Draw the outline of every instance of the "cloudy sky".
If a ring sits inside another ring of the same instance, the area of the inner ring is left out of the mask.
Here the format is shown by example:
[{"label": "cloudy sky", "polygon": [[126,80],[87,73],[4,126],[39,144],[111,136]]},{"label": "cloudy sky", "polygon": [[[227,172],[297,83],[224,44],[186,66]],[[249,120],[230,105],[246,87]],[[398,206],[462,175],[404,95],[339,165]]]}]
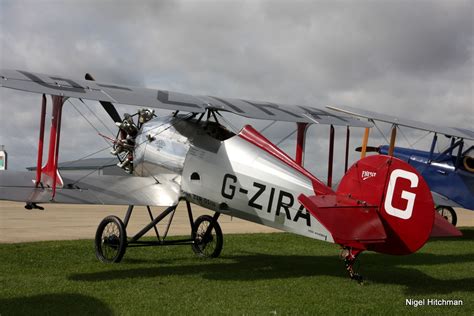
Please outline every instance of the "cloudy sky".
[{"label": "cloudy sky", "polygon": [[[101,81],[158,88],[190,93],[243,98],[323,107],[329,104],[343,104],[438,124],[472,129],[474,118],[473,78],[474,34],[474,1],[172,1],[153,2],[61,0],[10,1],[0,0],[0,67],[55,74],[80,79],[88,71]],[[21,169],[35,164],[40,105],[40,95],[5,89],[0,89],[0,144],[6,145],[11,169]],[[103,148],[107,145],[70,103],[66,103],[63,119],[63,129],[60,160],[77,159]],[[324,179],[327,156],[327,126],[312,126],[308,136],[306,166],[317,175]],[[264,132],[276,142],[294,129],[293,124],[277,123]],[[82,104],[75,102],[76,107],[101,131],[108,131]],[[341,161],[343,129],[335,129],[338,136],[336,163]],[[86,103],[113,129],[107,117],[95,102]],[[375,145],[385,142],[379,132],[374,130],[371,142]],[[407,140],[412,143],[424,134],[406,131]],[[293,153],[294,137],[281,144],[288,152]],[[359,144],[361,131],[353,130],[352,148]],[[263,128],[269,122],[251,121],[258,128]],[[228,116],[238,126],[243,120]],[[119,107],[120,112],[131,111],[130,107]],[[382,132],[388,134],[388,127],[381,125]],[[97,155],[106,158],[106,150]],[[401,145],[408,146],[403,138]]]}]

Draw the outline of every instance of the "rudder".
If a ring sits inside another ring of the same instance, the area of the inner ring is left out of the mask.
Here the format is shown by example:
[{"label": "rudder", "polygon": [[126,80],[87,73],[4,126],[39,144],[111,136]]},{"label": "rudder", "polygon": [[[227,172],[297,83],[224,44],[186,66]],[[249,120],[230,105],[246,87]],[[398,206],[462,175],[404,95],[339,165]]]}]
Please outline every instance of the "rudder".
[{"label": "rudder", "polygon": [[367,249],[383,253],[401,255],[413,253],[423,246],[429,238],[434,223],[434,205],[429,187],[421,175],[410,165],[397,158],[383,155],[373,155],[360,160],[351,167],[341,181],[337,191],[337,195],[346,196],[350,198],[365,202],[369,205],[377,205],[379,215],[387,237],[383,243],[367,244]]}]

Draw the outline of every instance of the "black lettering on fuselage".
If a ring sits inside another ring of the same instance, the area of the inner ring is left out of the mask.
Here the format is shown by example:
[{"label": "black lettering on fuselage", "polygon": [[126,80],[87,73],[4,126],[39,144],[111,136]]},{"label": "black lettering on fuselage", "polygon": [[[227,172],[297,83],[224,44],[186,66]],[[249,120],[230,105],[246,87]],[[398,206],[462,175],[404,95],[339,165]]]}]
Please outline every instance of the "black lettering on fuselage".
[{"label": "black lettering on fuselage", "polygon": [[248,204],[249,206],[257,209],[262,210],[262,205],[260,205],[256,203],[255,202],[261,194],[265,191],[266,187],[265,185],[255,182],[253,183],[254,187],[255,187],[259,189],[249,201]]},{"label": "black lettering on fuselage", "polygon": [[301,218],[305,218],[307,226],[310,227],[311,225],[310,217],[310,213],[307,211],[303,205],[300,205],[300,206],[293,220],[295,222],[296,222]]},{"label": "black lettering on fuselage", "polygon": [[271,213],[271,209],[273,204],[274,192],[275,194],[275,188],[271,188],[270,193],[268,204],[267,211],[269,213]]},{"label": "black lettering on fuselage", "polygon": [[[288,192],[281,190],[278,197],[278,200],[276,208],[276,215],[279,216],[282,207],[285,211],[287,219],[291,219],[291,215],[289,209],[293,206],[294,202],[294,198],[292,194]],[[283,198],[285,198],[285,197],[289,199],[289,202],[283,202]]]},{"label": "black lettering on fuselage", "polygon": [[[229,184],[227,187],[227,183],[229,179],[233,182],[231,183],[236,183],[237,181],[237,177],[231,174],[225,174],[224,176],[223,183],[221,191],[222,196],[229,199],[233,199],[234,195],[235,195],[236,187],[235,185]],[[226,191],[226,186],[229,190],[229,192],[227,189]]]},{"label": "black lettering on fuselage", "polygon": [[[221,191],[222,196],[228,199],[233,199],[237,191],[245,195],[249,193],[249,190],[237,186],[238,181],[236,176],[231,174],[225,174],[223,180]],[[294,195],[288,191],[281,190],[279,192],[274,215],[279,216],[283,208],[287,220],[292,220],[290,210],[293,206],[295,201]],[[248,205],[253,208],[261,211],[265,206],[265,204],[257,204],[258,199],[265,191],[268,186],[254,181],[253,186],[258,189],[248,201]],[[306,219],[306,225],[311,228],[311,218],[310,213],[306,210],[304,206],[300,204],[298,209],[292,221],[297,223],[299,219]],[[266,207],[267,214],[273,212],[273,202],[277,189],[273,187],[270,187],[270,192]]]}]

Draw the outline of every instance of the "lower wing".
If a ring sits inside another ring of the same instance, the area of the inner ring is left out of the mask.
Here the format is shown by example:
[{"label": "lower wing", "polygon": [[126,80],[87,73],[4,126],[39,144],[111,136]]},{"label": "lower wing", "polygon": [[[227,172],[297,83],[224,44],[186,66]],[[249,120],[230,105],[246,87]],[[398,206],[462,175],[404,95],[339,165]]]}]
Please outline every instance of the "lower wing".
[{"label": "lower wing", "polygon": [[89,175],[86,177],[82,174],[71,172],[62,171],[61,174],[64,184],[63,188],[57,188],[56,195],[53,202],[51,199],[51,188],[36,187],[34,182],[35,176],[35,172],[11,171],[0,171],[0,200],[5,200],[40,203],[90,204],[119,205],[138,205],[161,206],[172,206],[178,203],[180,195],[180,185],[169,178],[163,176],[158,179],[152,177],[120,176]]}]

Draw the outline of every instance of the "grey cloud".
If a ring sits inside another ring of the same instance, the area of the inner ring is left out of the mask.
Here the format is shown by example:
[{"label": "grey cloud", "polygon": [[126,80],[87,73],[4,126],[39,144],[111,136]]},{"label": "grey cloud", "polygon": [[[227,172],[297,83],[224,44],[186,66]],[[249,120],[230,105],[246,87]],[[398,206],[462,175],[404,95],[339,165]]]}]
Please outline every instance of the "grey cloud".
[{"label": "grey cloud", "polygon": [[[0,66],[81,78],[85,72],[91,72],[98,80],[194,93],[320,106],[328,104],[344,104],[440,124],[471,128],[474,116],[473,93],[473,55],[472,1],[162,1],[142,1],[135,3],[124,1],[0,1]],[[27,159],[31,147],[20,140],[36,143],[39,97],[2,89],[0,93],[0,107],[1,119],[0,142],[7,144],[14,168],[22,168],[36,159]],[[72,141],[61,144],[62,158],[67,159],[99,149],[104,143],[74,110],[68,109],[66,113],[71,126],[65,128],[64,135]],[[327,127],[317,126],[309,141],[307,160],[311,170],[325,170],[313,156],[326,163]],[[281,123],[271,130],[276,141],[292,130],[291,124]],[[293,149],[292,137],[281,145],[291,154]],[[99,106],[90,104],[104,121],[109,120]],[[237,126],[249,121],[229,115]],[[353,145],[359,142],[361,131],[353,131]],[[374,131],[372,142],[384,142]],[[343,143],[343,132],[337,130],[338,142]],[[250,121],[262,128],[267,122]],[[407,136],[420,137],[411,131],[407,131]],[[12,115],[12,103],[19,114]],[[129,107],[120,107],[120,111],[131,111]],[[95,125],[101,125],[89,114]],[[338,154],[336,163],[342,162]]]}]

